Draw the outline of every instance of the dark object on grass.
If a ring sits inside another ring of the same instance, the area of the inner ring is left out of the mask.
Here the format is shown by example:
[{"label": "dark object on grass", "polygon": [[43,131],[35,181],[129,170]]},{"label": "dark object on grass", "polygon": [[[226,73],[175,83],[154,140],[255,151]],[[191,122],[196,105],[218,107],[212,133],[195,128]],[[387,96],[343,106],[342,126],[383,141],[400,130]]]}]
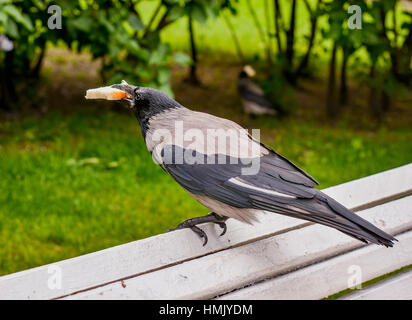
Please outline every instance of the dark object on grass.
[{"label": "dark object on grass", "polygon": [[239,75],[238,80],[238,93],[239,93],[244,111],[246,113],[254,115],[263,115],[267,114],[271,115],[275,115],[279,113],[277,106],[268,99],[261,88],[250,79],[255,76],[255,70],[251,66],[247,65],[242,69]]},{"label": "dark object on grass", "polygon": [[[223,230],[222,235],[226,230],[225,221],[229,218],[234,218],[247,223],[251,223],[257,220],[257,213],[263,210],[319,223],[336,229],[359,240],[392,247],[394,238],[357,215],[314,187],[318,183],[308,174],[270,148],[251,137],[248,132],[234,122],[208,114],[189,110],[162,92],[151,88],[132,86],[123,81],[121,84],[101,89],[104,94],[112,97],[114,89],[118,89],[124,92],[123,98],[135,115],[140,125],[146,145],[154,160],[190,194],[197,200],[212,211],[208,216],[186,220],[175,229],[190,228],[207,242],[207,234],[196,225],[208,222],[217,223]],[[226,149],[221,148],[222,144],[213,145],[212,134],[217,138],[227,135],[230,139],[235,138]],[[94,97],[99,97],[96,91],[93,91]],[[90,97],[92,92],[86,96]]]}]

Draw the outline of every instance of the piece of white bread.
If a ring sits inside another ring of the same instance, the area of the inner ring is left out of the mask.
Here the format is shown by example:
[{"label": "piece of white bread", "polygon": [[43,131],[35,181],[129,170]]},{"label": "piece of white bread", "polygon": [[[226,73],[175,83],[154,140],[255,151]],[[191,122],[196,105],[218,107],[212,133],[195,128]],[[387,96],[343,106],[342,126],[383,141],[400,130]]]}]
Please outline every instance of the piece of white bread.
[{"label": "piece of white bread", "polygon": [[116,100],[120,100],[128,97],[127,93],[121,90],[107,86],[109,87],[103,87],[92,89],[87,90],[85,98],[88,99],[97,99]]}]

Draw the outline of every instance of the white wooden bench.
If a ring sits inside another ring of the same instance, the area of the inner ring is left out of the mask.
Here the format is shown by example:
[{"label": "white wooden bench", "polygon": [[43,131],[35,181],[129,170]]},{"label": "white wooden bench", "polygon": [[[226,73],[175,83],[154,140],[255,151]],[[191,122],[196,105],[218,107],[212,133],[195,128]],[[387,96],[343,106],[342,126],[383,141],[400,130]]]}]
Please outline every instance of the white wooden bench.
[{"label": "white wooden bench", "polygon": [[[348,288],[353,277],[362,282],[371,280],[403,267],[412,265],[412,163],[404,166],[323,190],[346,206],[357,211],[364,218],[396,237],[399,241],[392,249],[374,245],[365,245],[333,229],[280,215],[261,215],[261,222],[254,227],[229,219],[227,233],[219,238],[220,227],[207,224],[202,226],[209,236],[209,243],[204,248],[200,239],[191,230],[180,230],[151,237],[70,259],[0,277],[0,299],[234,299],[318,299],[330,296]],[[409,271],[387,279],[374,285],[342,297],[350,299],[389,298],[412,298],[412,273]]]}]

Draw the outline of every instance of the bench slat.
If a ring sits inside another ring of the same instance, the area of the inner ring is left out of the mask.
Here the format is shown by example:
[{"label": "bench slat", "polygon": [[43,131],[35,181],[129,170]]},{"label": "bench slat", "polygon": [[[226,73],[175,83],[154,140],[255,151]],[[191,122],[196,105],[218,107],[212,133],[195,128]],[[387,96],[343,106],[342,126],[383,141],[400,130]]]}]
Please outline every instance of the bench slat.
[{"label": "bench slat", "polygon": [[331,187],[324,190],[329,196],[338,200],[347,207],[355,210],[360,209],[384,202],[391,199],[412,193],[412,163],[406,165],[369,176]]},{"label": "bench slat", "polygon": [[[362,283],[391,272],[404,266],[412,264],[412,230],[397,237],[399,241],[393,248],[388,249],[374,245],[364,247],[346,254],[338,256],[333,258],[281,276],[233,292],[218,298],[223,300],[240,299],[244,300],[263,299],[287,299],[291,300],[308,299],[321,299],[346,289],[355,283],[349,282],[351,276],[354,276],[356,271],[360,269],[361,281]],[[392,295],[394,291],[389,291]]]},{"label": "bench slat", "polygon": [[[218,236],[221,230],[218,226],[208,225],[201,226],[209,234],[209,244],[202,248],[200,239],[190,230],[181,230],[144,239],[55,263],[0,277],[0,298],[8,298],[43,299],[54,298],[103,284],[149,272],[233,247],[256,241],[286,232],[295,228],[300,228],[308,223],[300,220],[278,215],[267,214],[261,216],[261,223],[252,227],[232,219],[228,221],[228,233],[222,237]],[[349,208],[357,207],[404,193],[412,188],[412,182],[406,179],[412,175],[412,163],[401,167],[323,190]],[[50,274],[48,273],[49,267],[58,265],[63,272],[64,281],[61,289],[50,290],[47,285]],[[372,193],[370,185],[374,185]]]},{"label": "bench slat", "polygon": [[[400,274],[392,277],[388,279],[384,280],[364,289],[356,291],[346,296],[342,297],[342,300],[412,300],[412,270]],[[412,242],[410,245],[412,246]]]},{"label": "bench slat", "polygon": [[[295,230],[266,239],[206,256],[180,264],[122,281],[125,288],[120,281],[113,283],[68,297],[72,299],[95,299],[99,298],[122,299],[208,299],[267,278],[271,278],[314,263],[319,262],[341,253],[361,247],[361,243],[333,229],[320,225],[312,225],[307,227]],[[383,205],[364,210],[362,216],[391,234],[396,234],[412,228],[412,195]]]}]

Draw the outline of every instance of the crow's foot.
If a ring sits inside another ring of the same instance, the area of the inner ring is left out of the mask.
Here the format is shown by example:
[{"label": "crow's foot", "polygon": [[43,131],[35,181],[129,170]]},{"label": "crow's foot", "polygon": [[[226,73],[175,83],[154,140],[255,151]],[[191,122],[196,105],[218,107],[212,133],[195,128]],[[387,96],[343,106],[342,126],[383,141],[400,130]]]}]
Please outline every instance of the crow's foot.
[{"label": "crow's foot", "polygon": [[201,229],[196,225],[204,223],[214,223],[219,225],[223,230],[220,236],[222,236],[227,232],[227,227],[225,221],[229,218],[220,216],[213,211],[205,216],[189,219],[183,222],[173,229],[168,230],[168,232],[185,228],[189,228],[199,236],[199,237],[204,239],[203,247],[207,244],[208,240],[207,234]]}]

